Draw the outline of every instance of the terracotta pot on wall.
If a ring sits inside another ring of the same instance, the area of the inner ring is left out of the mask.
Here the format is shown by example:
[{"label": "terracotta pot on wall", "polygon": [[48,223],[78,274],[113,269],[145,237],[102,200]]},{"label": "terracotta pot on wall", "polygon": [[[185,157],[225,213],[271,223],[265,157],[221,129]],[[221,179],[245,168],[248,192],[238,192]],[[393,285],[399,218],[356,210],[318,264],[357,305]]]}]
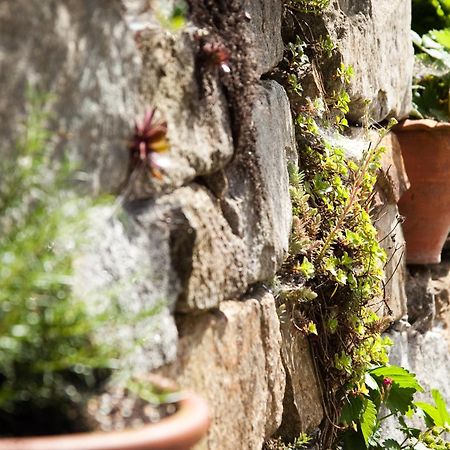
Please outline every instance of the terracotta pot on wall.
[{"label": "terracotta pot on wall", "polygon": [[208,409],[205,401],[195,394],[186,392],[182,394],[183,398],[178,404],[177,412],[155,424],[150,424],[137,429],[111,432],[98,432],[36,437],[16,438],[8,438],[0,439],[0,450],[186,450],[190,449],[205,435],[209,425]]},{"label": "terracotta pot on wall", "polygon": [[405,216],[403,227],[406,243],[406,263],[411,264],[435,264],[441,262],[441,251],[450,230],[450,123],[437,122],[433,120],[406,120],[394,128],[394,132],[399,140],[407,174],[411,185],[410,189],[401,197],[398,206],[401,215]]}]

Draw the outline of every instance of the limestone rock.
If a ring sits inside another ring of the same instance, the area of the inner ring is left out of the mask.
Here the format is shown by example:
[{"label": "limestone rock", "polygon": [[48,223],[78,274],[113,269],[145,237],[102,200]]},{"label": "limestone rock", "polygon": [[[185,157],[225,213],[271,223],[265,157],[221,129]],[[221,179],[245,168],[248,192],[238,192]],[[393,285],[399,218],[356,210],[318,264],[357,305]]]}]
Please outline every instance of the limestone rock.
[{"label": "limestone rock", "polygon": [[278,433],[284,438],[290,440],[295,439],[302,432],[311,432],[318,427],[324,416],[319,381],[316,374],[307,337],[301,334],[287,317],[281,325],[282,337],[282,355],[287,377],[287,383],[284,401],[283,421]]},{"label": "limestone rock", "polygon": [[396,204],[391,204],[387,203],[378,208],[374,216],[374,221],[381,247],[385,250],[387,257],[387,262],[385,268],[385,283],[384,288],[385,304],[376,305],[376,309],[379,315],[390,316],[392,320],[398,320],[407,313],[407,300],[405,288],[407,280],[407,271],[404,258],[405,250],[405,242],[401,226],[401,219]]},{"label": "limestone rock", "polygon": [[170,244],[173,269],[177,275],[182,287],[177,307],[179,311],[214,308],[223,300],[241,296],[247,289],[248,283],[247,250],[240,239],[233,234],[229,225],[223,217],[217,200],[203,187],[194,184],[178,189],[172,194],[160,197],[155,203],[156,211],[152,212],[152,203],[149,203],[147,210],[142,213],[141,220],[146,224],[149,220],[148,215],[159,214],[167,221],[170,227],[170,233],[168,237]]},{"label": "limestone rock", "polygon": [[228,108],[218,73],[214,69],[207,75],[208,79],[205,86],[200,83],[198,62],[199,44],[194,37],[196,28],[174,34],[160,27],[154,27],[143,30],[140,36],[140,45],[143,56],[143,69],[141,81],[142,101],[142,109],[154,107],[158,108],[160,120],[167,121],[170,148],[165,161],[162,181],[155,180],[149,176],[144,176],[133,190],[132,198],[145,198],[151,196],[156,192],[169,191],[190,181],[196,177],[218,171],[231,159],[234,150],[229,123]]},{"label": "limestone rock", "polygon": [[371,101],[368,112],[369,117],[376,121],[380,121],[387,117],[406,117],[411,109],[411,85],[413,65],[413,51],[410,37],[411,3],[403,0],[365,0],[357,2],[346,0],[336,0],[344,16],[342,22],[335,23],[330,30],[335,37],[340,50],[344,64],[354,67],[355,76],[350,85],[350,93],[352,100],[350,116],[354,121],[358,119],[366,112],[364,103],[366,99]]},{"label": "limestone rock", "polygon": [[[325,84],[327,92],[331,94],[334,90],[338,91],[340,81],[337,80],[336,73],[342,62],[345,66],[353,66],[354,75],[347,89],[351,99],[350,112],[348,116],[351,121],[360,123],[364,115],[377,122],[389,117],[406,117],[411,109],[411,85],[413,66],[413,50],[410,35],[411,13],[411,2],[403,0],[363,0],[359,1],[343,0],[333,0],[325,12],[317,17],[308,17],[304,19],[308,24],[308,33],[313,33],[316,37],[329,35],[337,47],[335,55],[322,66],[322,80]],[[314,92],[317,87],[312,86],[308,91]],[[310,40],[310,34],[305,37]],[[368,106],[366,100],[371,101]],[[313,85],[318,83],[312,81]]]},{"label": "limestone rock", "polygon": [[285,374],[281,360],[280,349],[281,336],[273,297],[270,293],[258,292],[244,301],[228,301],[221,304],[219,309],[196,316],[188,315],[179,319],[180,338],[177,361],[171,366],[164,368],[163,373],[175,379],[183,388],[192,389],[204,396],[209,403],[212,422],[206,439],[195,448],[199,449],[209,449],[234,450],[238,448],[260,449],[265,439],[270,437],[280,423],[282,410],[282,401],[285,383]]},{"label": "limestone rock", "polygon": [[281,34],[281,21],[283,4],[281,0],[246,0],[244,5],[249,22],[249,28],[253,36],[252,43],[255,49],[257,68],[257,72],[260,74],[267,72],[276,66],[281,60],[283,56],[284,46]]},{"label": "limestone rock", "polygon": [[287,155],[296,152],[293,129],[288,100],[284,89],[274,81],[266,81],[258,90],[258,96],[255,103],[253,116],[256,132],[256,141],[254,149],[249,149],[247,154],[237,156],[226,168],[223,173],[209,179],[208,184],[215,191],[221,202],[222,210],[234,233],[242,239],[248,251],[248,262],[249,284],[271,278],[280,266],[287,252],[291,223],[291,208],[287,167]]},{"label": "limestone rock", "polygon": [[[176,354],[177,331],[172,313],[180,289],[176,280],[172,277],[168,227],[154,215],[143,227],[132,212],[123,210],[115,205],[96,206],[88,215],[89,227],[82,239],[79,255],[75,262],[75,291],[85,302],[88,309],[94,314],[99,314],[111,312],[110,319],[98,328],[98,340],[108,336],[106,344],[120,347],[126,356],[119,362],[123,367],[135,374],[144,374],[174,359]],[[120,310],[120,323],[116,323],[113,311]]]},{"label": "limestone rock", "polygon": [[128,161],[127,142],[131,132],[137,100],[138,78],[140,71],[139,55],[132,35],[125,23],[121,0],[101,0],[93,2],[88,0],[51,0],[44,2],[36,0],[20,0],[12,2],[0,2],[0,82],[3,94],[0,100],[0,133],[2,137],[0,148],[0,154],[12,154],[25,112],[25,93],[27,85],[31,86],[33,91],[52,95],[46,106],[52,113],[50,128],[58,150],[76,161],[85,169],[91,185],[96,190],[117,192],[126,178]]},{"label": "limestone rock", "polygon": [[375,133],[371,135],[373,145],[378,144],[385,148],[381,161],[381,168],[376,185],[377,201],[373,216],[375,225],[377,229],[380,243],[387,255],[387,263],[385,269],[385,282],[384,291],[386,303],[378,306],[380,315],[390,315],[393,320],[398,320],[407,313],[407,301],[405,287],[408,277],[404,256],[405,252],[405,242],[401,226],[402,220],[397,207],[398,200],[409,187],[409,181],[405,169],[398,141],[394,133],[389,133],[379,142],[379,136]]}]

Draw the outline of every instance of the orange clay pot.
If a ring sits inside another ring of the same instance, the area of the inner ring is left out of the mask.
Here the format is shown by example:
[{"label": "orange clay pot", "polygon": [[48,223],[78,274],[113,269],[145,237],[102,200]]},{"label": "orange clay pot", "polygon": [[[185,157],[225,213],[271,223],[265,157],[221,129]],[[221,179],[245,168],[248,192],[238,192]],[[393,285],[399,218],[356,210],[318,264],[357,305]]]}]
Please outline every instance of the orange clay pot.
[{"label": "orange clay pot", "polygon": [[406,120],[392,129],[399,140],[407,174],[411,185],[410,189],[402,196],[398,204],[400,213],[406,218],[403,227],[406,243],[406,263],[411,264],[435,264],[441,262],[441,251],[450,230],[450,123],[437,122],[433,120]]},{"label": "orange clay pot", "polygon": [[158,423],[146,425],[140,428],[121,431],[84,433],[37,437],[15,438],[6,438],[0,439],[0,450],[185,450],[190,449],[205,435],[209,425],[208,409],[204,400],[192,393],[186,392],[179,403],[177,412],[163,419]]}]

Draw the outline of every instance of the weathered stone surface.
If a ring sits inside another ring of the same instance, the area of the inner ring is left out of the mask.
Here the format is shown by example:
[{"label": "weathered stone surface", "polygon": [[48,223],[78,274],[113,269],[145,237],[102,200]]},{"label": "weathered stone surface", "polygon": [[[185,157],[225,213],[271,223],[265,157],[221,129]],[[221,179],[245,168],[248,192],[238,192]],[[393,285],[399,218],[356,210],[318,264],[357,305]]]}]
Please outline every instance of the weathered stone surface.
[{"label": "weathered stone surface", "polygon": [[443,257],[443,261],[438,265],[431,266],[431,272],[433,292],[435,297],[436,319],[438,323],[442,325],[446,333],[448,342],[450,343],[450,264],[448,254],[448,249],[444,246]]},{"label": "weathered stone surface", "polygon": [[396,136],[392,133],[388,133],[380,142],[378,136],[376,132],[371,136],[373,145],[379,145],[385,148],[381,161],[381,170],[378,177],[376,188],[376,206],[374,210],[374,223],[377,229],[380,243],[387,256],[387,262],[385,268],[385,284],[384,289],[385,303],[379,305],[379,315],[389,315],[394,320],[398,320],[407,313],[407,301],[405,287],[407,279],[407,270],[404,256],[405,252],[405,242],[401,226],[402,219],[398,211],[397,204],[401,196],[409,187],[409,181],[405,169],[399,145]]},{"label": "weathered stone surface", "polygon": [[296,151],[288,100],[284,90],[276,81],[266,81],[258,90],[258,96],[255,104],[253,118],[256,130],[256,144],[254,148],[255,155],[249,154],[248,164],[245,163],[247,155],[242,155],[241,159],[237,158],[231,162],[220,176],[208,181],[212,185],[221,184],[223,190],[218,194],[225,217],[230,224],[234,233],[242,239],[248,251],[249,284],[272,277],[280,266],[287,252],[291,223],[291,210],[287,164],[287,156]]},{"label": "weathered stone surface", "polygon": [[[75,292],[84,299],[89,310],[96,314],[111,312],[110,319],[98,328],[98,338],[103,340],[106,335],[108,345],[115,345],[121,348],[126,356],[119,362],[122,366],[136,374],[144,374],[174,359],[176,354],[177,331],[172,313],[179,291],[179,286],[176,279],[172,276],[168,226],[154,214],[143,227],[135,215],[114,205],[95,207],[89,214],[89,227],[83,237],[75,267]],[[116,323],[113,312],[120,308],[122,323]],[[154,312],[146,317],[149,310]]]},{"label": "weathered stone surface", "polygon": [[47,105],[52,112],[51,129],[59,150],[79,161],[88,174],[90,183],[95,190],[118,191],[126,176],[128,155],[126,142],[131,132],[137,100],[138,76],[140,72],[140,61],[133,38],[124,20],[121,0],[101,0],[94,2],[87,0],[51,0],[44,2],[36,0],[19,0],[12,2],[0,2],[0,82],[3,94],[0,99],[0,154],[11,154],[20,128],[17,124],[24,118],[26,85],[30,85],[36,91],[51,94],[53,98]]},{"label": "weathered stone surface", "polygon": [[310,432],[318,427],[324,416],[319,381],[317,377],[307,337],[303,335],[296,329],[291,320],[287,317],[281,325],[282,339],[282,355],[287,377],[287,384],[284,402],[283,421],[278,433],[284,438],[290,440],[295,439],[302,432]]},{"label": "weathered stone surface", "polygon": [[[381,172],[378,183],[386,196],[386,201],[392,204],[397,204],[403,194],[409,189],[410,185],[401,152],[400,145],[396,136],[394,133],[390,132],[380,141],[379,146],[386,148],[381,158]],[[376,137],[374,136],[372,141],[375,141]]]},{"label": "weathered stone surface", "polygon": [[175,379],[183,388],[192,389],[204,396],[209,401],[212,423],[206,438],[196,449],[227,450],[234,450],[239,448],[260,449],[264,440],[275,431],[281,420],[283,394],[285,383],[285,374],[281,360],[280,347],[281,336],[273,296],[264,292],[256,292],[254,297],[243,301],[231,301],[223,302],[218,310],[196,316],[180,317],[179,324],[180,338],[177,361],[172,365],[164,368],[163,373]]},{"label": "weathered stone surface", "polygon": [[140,45],[143,55],[143,69],[141,82],[142,100],[141,109],[158,107],[160,119],[167,121],[170,150],[167,154],[167,161],[164,167],[162,182],[145,176],[133,191],[133,198],[147,198],[158,191],[171,190],[182,185],[198,176],[205,175],[219,170],[231,159],[234,150],[229,123],[228,107],[216,69],[211,72],[206,86],[201,86],[196,59],[199,52],[199,43],[194,39],[195,28],[189,28],[187,31],[173,34],[157,26],[143,30],[140,36]]},{"label": "weathered stone surface", "polygon": [[[337,53],[325,70],[323,77],[329,91],[333,88],[333,76],[342,61],[347,66],[352,66],[355,74],[347,89],[351,98],[349,119],[359,122],[364,115],[376,121],[380,121],[387,117],[404,117],[409,113],[411,106],[411,85],[413,65],[413,50],[410,37],[411,9],[411,2],[403,0],[363,0],[359,1],[341,0],[333,0],[318,24],[310,24],[311,28],[323,34],[329,34],[337,46]],[[366,100],[370,100],[370,105],[366,107]]]},{"label": "weathered stone surface", "polygon": [[[205,309],[217,307],[222,300],[239,297],[247,290],[248,282],[248,252],[241,240],[233,234],[231,228],[223,216],[218,202],[206,188],[194,184],[177,190],[171,194],[160,197],[155,203],[156,213],[165,218],[170,228],[169,237],[173,269],[176,273],[181,283],[181,289],[177,309],[183,311],[194,309]],[[155,215],[150,202],[148,207],[141,217],[143,223],[149,222],[148,214]]]},{"label": "weathered stone surface", "polygon": [[374,217],[374,221],[381,247],[385,250],[387,257],[387,262],[385,266],[385,273],[384,290],[385,302],[376,306],[377,313],[382,316],[390,316],[392,320],[398,320],[407,313],[407,301],[405,289],[405,285],[407,278],[407,271],[404,258],[405,250],[405,243],[403,233],[401,227],[401,219],[396,204],[391,204],[387,203],[378,208]]},{"label": "weathered stone surface", "polygon": [[[431,389],[437,389],[440,391],[448,405],[450,401],[450,386],[449,382],[450,366],[450,348],[444,332],[441,328],[436,327],[424,334],[405,330],[401,332],[394,332],[389,335],[394,343],[390,356],[390,362],[408,369],[415,373],[420,383],[425,389],[424,394],[418,394],[416,400],[423,400],[433,403],[431,396]],[[385,427],[384,435],[387,437],[392,435],[395,436],[399,427],[395,421],[388,421]],[[413,422],[413,426],[423,426],[423,421],[416,419]]]},{"label": "weathered stone surface", "polygon": [[274,68],[281,60],[283,56],[284,46],[281,34],[281,22],[283,5],[281,0],[246,0],[244,5],[249,21],[249,28],[252,34],[252,42],[256,59],[258,73],[262,74]]}]

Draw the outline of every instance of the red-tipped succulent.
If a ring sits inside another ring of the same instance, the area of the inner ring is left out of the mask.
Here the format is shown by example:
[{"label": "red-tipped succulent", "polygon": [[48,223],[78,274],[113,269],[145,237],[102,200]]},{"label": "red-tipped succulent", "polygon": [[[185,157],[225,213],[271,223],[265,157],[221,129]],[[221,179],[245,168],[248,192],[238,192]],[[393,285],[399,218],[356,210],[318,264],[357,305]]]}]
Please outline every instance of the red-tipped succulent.
[{"label": "red-tipped succulent", "polygon": [[220,43],[214,42],[216,43],[207,42],[202,47],[202,51],[206,57],[209,64],[214,67],[219,67],[221,71],[228,74],[231,70],[229,65],[230,61],[231,53],[229,49],[224,45]]},{"label": "red-tipped succulent", "polygon": [[134,168],[142,164],[149,168],[152,175],[157,178],[161,178],[161,174],[160,170],[161,166],[159,159],[161,158],[161,154],[169,150],[169,144],[167,136],[167,122],[163,121],[159,121],[155,119],[156,107],[147,111],[144,116],[143,120],[136,122],[134,133],[129,145],[132,167]]}]

